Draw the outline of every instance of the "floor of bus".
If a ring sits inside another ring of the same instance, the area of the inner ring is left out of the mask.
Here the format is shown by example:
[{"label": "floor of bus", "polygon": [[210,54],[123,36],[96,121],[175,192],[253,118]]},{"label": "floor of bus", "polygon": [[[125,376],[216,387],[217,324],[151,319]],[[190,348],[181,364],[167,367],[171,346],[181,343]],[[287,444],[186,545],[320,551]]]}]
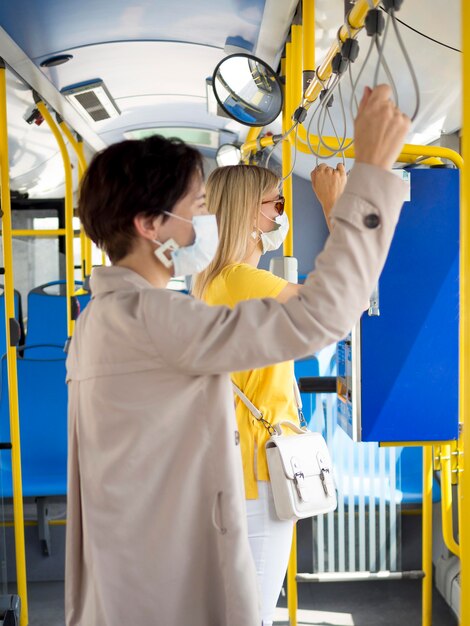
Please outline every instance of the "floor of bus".
[{"label": "floor of bus", "polygon": [[[299,584],[299,601],[298,626],[395,626],[399,624],[410,626],[419,626],[421,622],[421,582],[416,580],[405,581]],[[28,584],[29,602],[30,626],[64,626],[63,597],[63,582],[38,582]],[[432,626],[457,626],[457,620],[437,590],[433,592],[433,617]],[[274,621],[276,626],[288,626],[288,620],[285,597],[281,597]]]}]

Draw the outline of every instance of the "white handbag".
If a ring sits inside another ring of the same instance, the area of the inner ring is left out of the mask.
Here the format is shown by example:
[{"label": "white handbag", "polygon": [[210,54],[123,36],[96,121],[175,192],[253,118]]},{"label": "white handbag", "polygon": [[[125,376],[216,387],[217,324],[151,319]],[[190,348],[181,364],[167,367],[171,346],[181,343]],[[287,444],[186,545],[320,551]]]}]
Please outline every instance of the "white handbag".
[{"label": "white handbag", "polygon": [[[276,512],[280,520],[296,520],[329,512],[335,510],[337,505],[336,491],[333,476],[331,460],[327,445],[321,434],[307,430],[290,421],[283,421],[275,425],[270,424],[237,386],[233,384],[234,391],[244,403],[257,420],[261,421],[272,437],[266,442],[267,459]],[[298,407],[301,413],[300,393],[295,381],[296,398]],[[291,428],[297,435],[283,435],[283,428]]]}]

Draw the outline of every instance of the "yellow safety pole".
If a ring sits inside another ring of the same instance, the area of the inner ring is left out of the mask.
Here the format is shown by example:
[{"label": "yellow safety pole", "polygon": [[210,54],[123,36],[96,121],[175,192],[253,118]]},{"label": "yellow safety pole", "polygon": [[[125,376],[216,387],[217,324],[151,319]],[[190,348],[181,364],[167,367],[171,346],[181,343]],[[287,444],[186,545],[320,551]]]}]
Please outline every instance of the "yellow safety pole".
[{"label": "yellow safety pole", "polygon": [[67,330],[69,339],[73,333],[74,324],[72,304],[72,299],[74,291],[74,270],[73,247],[73,198],[72,171],[70,158],[63,138],[56,123],[55,123],[44,102],[35,93],[35,101],[37,107],[53,134],[56,140],[63,160],[65,179],[65,219],[66,241],[66,288],[67,310]]},{"label": "yellow safety pole", "polygon": [[[297,103],[301,101],[303,94],[302,84],[303,56],[302,38],[303,34],[302,24],[293,24],[291,28],[292,39],[291,58],[291,67],[290,71],[292,76],[291,83],[291,110],[289,114],[291,118],[297,106]],[[293,146],[295,142],[295,134],[291,132],[290,139]]]},{"label": "yellow safety pole", "polygon": [[452,463],[451,448],[450,444],[442,445],[442,454],[440,455],[441,477],[441,494],[442,522],[443,536],[445,544],[449,551],[459,557],[460,555],[460,547],[454,538],[453,525],[452,496],[451,467]]},{"label": "yellow safety pole", "polygon": [[[87,167],[87,163],[85,157],[83,147],[83,142],[81,138],[76,139],[66,123],[58,114],[56,117],[59,127],[69,142],[77,157],[78,163],[78,182],[80,182]],[[82,275],[84,279],[91,274],[92,262],[92,248],[91,241],[86,235],[81,225],[80,230],[81,253],[82,263]]]},{"label": "yellow safety pole", "polygon": [[66,235],[66,229],[43,229],[39,230],[31,229],[13,229],[11,232],[12,236],[19,237],[49,237],[62,236]]},{"label": "yellow safety pole", "polygon": [[307,80],[304,81],[304,92],[309,86],[305,84],[309,78],[313,78],[310,72],[314,72],[316,67],[315,62],[315,0],[302,0],[302,7],[303,57],[303,70]]},{"label": "yellow safety pole", "polygon": [[460,624],[466,626],[470,623],[470,562],[466,558],[466,550],[470,548],[470,525],[468,521],[470,517],[470,472],[465,471],[466,465],[465,456],[470,449],[470,428],[467,419],[470,412],[470,391],[469,387],[470,375],[470,288],[469,280],[470,262],[470,221],[469,217],[470,179],[469,165],[470,161],[470,46],[467,35],[470,27],[470,3],[466,0],[461,0],[462,14],[461,24],[462,40],[462,79],[463,83],[462,122],[462,153],[464,164],[461,179],[461,199],[460,226],[461,230],[460,247],[460,387],[459,421],[462,425],[463,456],[462,460],[463,470],[461,474],[461,518],[463,522],[460,528],[461,571],[461,601]]},{"label": "yellow safety pole", "polygon": [[287,597],[289,621],[290,626],[297,626],[298,593],[297,590],[297,582],[296,578],[297,574],[297,527],[294,523],[291,550],[287,573],[287,585],[288,597]]},{"label": "yellow safety pole", "polygon": [[[431,159],[446,159],[452,161],[460,170],[463,166],[463,159],[461,155],[453,150],[438,146],[426,146],[410,144],[404,144],[402,150],[396,162],[409,163],[413,163],[419,158],[426,157],[431,160],[421,161],[422,164],[436,164],[439,163]],[[252,142],[243,144],[241,149],[245,155],[256,148],[256,144]],[[260,141],[261,147],[268,147],[273,145],[273,137],[263,137]],[[355,152],[353,146],[344,151],[344,155],[349,158],[355,158]],[[337,142],[336,138],[330,137],[323,137],[331,145]],[[320,146],[320,152],[328,156],[328,151]]]},{"label": "yellow safety pole", "polygon": [[[372,4],[376,7],[380,4],[380,0],[357,0],[349,14],[349,28],[345,23],[341,27],[338,34],[340,41],[345,41],[350,35],[354,37],[364,26],[366,16]],[[336,41],[330,48],[325,57],[322,63],[317,70],[317,76],[313,79],[305,93],[304,100],[302,104],[307,107],[316,99],[323,88],[321,81],[325,81],[331,76],[332,70],[331,63],[333,58],[339,50],[339,43]]]},{"label": "yellow safety pole", "polygon": [[422,568],[424,573],[424,577],[422,583],[422,626],[431,626],[432,620],[432,497],[433,475],[433,461],[432,446],[426,444],[423,448],[423,493],[422,516]]},{"label": "yellow safety pole", "polygon": [[[83,270],[83,277],[84,279],[91,274],[92,266],[92,241],[87,237],[82,224],[80,225],[81,245],[81,254]],[[84,153],[84,146],[82,138],[79,135],[76,144],[73,145],[77,153],[79,161],[79,180],[80,182],[87,168],[87,164]]]},{"label": "yellow safety pole", "polygon": [[19,413],[16,347],[12,343],[12,326],[15,319],[14,300],[14,285],[11,211],[9,179],[8,133],[7,116],[6,69],[4,60],[0,58],[0,192],[2,215],[3,262],[5,273],[4,283],[7,354],[8,388],[10,415],[10,433],[12,448],[11,452],[15,547],[18,594],[21,600],[20,626],[28,626],[28,608],[23,506]]},{"label": "yellow safety pole", "polygon": [[245,142],[255,146],[253,150],[245,154],[242,150],[242,163],[248,164],[252,152],[256,151],[261,148],[261,144],[259,138],[258,140],[260,134],[262,130],[262,127],[250,127],[246,137]]},{"label": "yellow safety pole", "polygon": [[[283,194],[285,198],[285,212],[291,225],[283,245],[283,256],[293,256],[293,212],[292,208],[293,204],[292,176],[290,176],[292,165],[292,154],[290,141],[282,141],[282,167],[283,187]],[[288,131],[291,126],[291,87],[292,75],[291,71],[292,65],[292,45],[289,41],[286,45],[286,55],[285,60],[281,64],[285,69],[284,74],[285,78],[284,91],[284,106],[282,114],[282,131],[283,135]]]},{"label": "yellow safety pole", "polygon": [[[285,210],[291,226],[283,245],[283,256],[293,256],[293,192],[291,171],[292,167],[292,159],[291,142],[286,140],[282,142],[282,162],[283,192],[285,199]],[[284,87],[285,96],[282,117],[282,131],[283,135],[290,129],[293,103],[292,93],[294,93],[293,62],[294,56],[291,42],[287,42],[285,56],[281,63],[281,69],[285,78]],[[297,551],[296,528],[294,524],[291,550],[287,573],[287,600],[290,626],[297,626],[297,611],[298,605],[296,576],[297,572]],[[296,34],[296,47],[300,43]],[[301,70],[300,66],[299,75]]]},{"label": "yellow safety pole", "polygon": [[[336,39],[324,58],[322,63],[317,70],[316,75],[311,82],[304,95],[302,106],[307,108],[316,100],[323,88],[323,83],[331,76],[332,72],[331,64],[332,60],[339,50],[340,44]],[[378,6],[381,0],[357,0],[349,14],[349,24],[344,23],[338,31],[339,40],[343,42],[350,36],[354,37],[364,26],[366,16],[372,5]],[[307,142],[307,132],[304,126],[299,125],[298,134],[300,142]]]}]

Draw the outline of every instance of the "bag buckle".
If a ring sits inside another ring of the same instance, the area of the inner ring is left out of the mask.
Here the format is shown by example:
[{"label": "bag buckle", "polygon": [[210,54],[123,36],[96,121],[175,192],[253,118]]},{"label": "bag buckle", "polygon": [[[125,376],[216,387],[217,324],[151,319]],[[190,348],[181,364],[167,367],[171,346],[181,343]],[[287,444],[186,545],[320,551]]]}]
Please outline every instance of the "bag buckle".
[{"label": "bag buckle", "polygon": [[305,476],[295,458],[294,456],[291,461],[292,468],[294,472],[294,483],[296,487],[298,494],[300,498],[304,499],[304,494],[302,493],[302,489],[305,478]]},{"label": "bag buckle", "polygon": [[329,475],[329,469],[327,468],[321,468],[320,471],[320,478],[324,492],[326,496],[329,496],[328,486],[327,485],[325,475],[327,472]]},{"label": "bag buckle", "polygon": [[330,470],[327,466],[327,465],[322,458],[321,454],[317,454],[317,460],[320,470],[320,478],[324,492],[326,496],[329,496],[329,492],[325,474],[330,474]]}]

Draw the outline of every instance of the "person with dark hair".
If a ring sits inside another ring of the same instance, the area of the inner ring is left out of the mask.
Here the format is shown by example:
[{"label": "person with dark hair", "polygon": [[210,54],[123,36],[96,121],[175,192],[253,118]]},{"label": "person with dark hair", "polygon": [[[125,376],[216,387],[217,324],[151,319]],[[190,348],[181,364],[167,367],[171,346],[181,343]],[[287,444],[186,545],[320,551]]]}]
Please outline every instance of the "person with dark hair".
[{"label": "person with dark hair", "polygon": [[180,141],[157,137],[113,145],[94,158],[82,182],[79,214],[88,236],[109,254],[113,266],[94,269],[91,278],[92,301],[78,319],[67,359],[67,379],[69,390],[69,457],[66,562],[66,626],[114,626],[122,622],[142,626],[260,626],[256,573],[248,542],[242,467],[229,372],[257,368],[306,356],[345,336],[359,317],[381,272],[406,192],[406,185],[389,171],[408,131],[410,121],[390,102],[390,88],[384,85],[365,91],[355,123],[356,160],[344,192],[331,213],[332,233],[304,285],[284,303],[271,298],[243,301],[233,308],[211,305],[165,288],[172,275],[201,273],[213,259],[218,245],[216,218],[205,207],[201,159],[197,152]]}]

